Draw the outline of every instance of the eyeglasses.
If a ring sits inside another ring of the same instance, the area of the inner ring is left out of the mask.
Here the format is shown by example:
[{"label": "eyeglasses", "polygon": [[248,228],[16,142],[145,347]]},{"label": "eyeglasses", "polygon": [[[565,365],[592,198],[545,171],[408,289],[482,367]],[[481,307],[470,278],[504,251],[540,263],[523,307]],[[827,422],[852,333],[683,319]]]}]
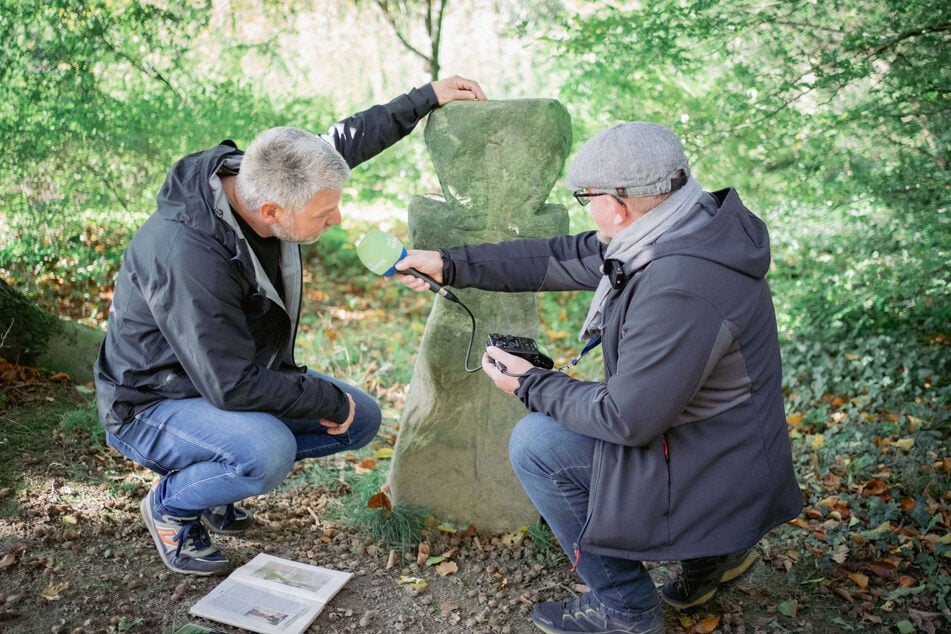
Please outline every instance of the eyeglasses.
[{"label": "eyeglasses", "polygon": [[591,202],[590,198],[601,196],[611,196],[623,205],[623,202],[617,194],[610,192],[585,192],[580,190],[573,192],[573,196],[581,206],[587,206]]},{"label": "eyeglasses", "polygon": [[[586,206],[590,203],[590,199],[594,197],[607,195],[613,197],[623,205],[622,197],[627,197],[628,193],[626,188],[619,188],[612,192],[587,192],[580,190],[573,192],[573,196],[581,206]],[[670,188],[668,191],[672,193],[680,189],[686,184],[688,177],[682,170],[677,170],[674,177],[670,181]]]}]

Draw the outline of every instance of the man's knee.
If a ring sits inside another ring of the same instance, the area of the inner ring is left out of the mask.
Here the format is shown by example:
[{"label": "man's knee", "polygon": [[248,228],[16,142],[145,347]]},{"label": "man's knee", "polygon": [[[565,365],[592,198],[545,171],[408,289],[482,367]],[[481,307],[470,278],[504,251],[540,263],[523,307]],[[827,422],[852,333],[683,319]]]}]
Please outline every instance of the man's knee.
[{"label": "man's knee", "polygon": [[350,443],[353,448],[359,448],[369,444],[379,431],[381,425],[382,415],[379,405],[373,402],[372,406],[365,406],[359,417],[355,419],[349,430]]},{"label": "man's knee", "polygon": [[535,464],[537,456],[547,454],[547,443],[554,421],[548,417],[541,414],[533,413],[521,419],[514,428],[510,436],[509,445],[509,455],[511,464],[517,473]]},{"label": "man's knee", "polygon": [[273,428],[267,433],[262,433],[253,443],[249,443],[246,452],[240,457],[236,470],[238,476],[244,478],[252,490],[251,495],[258,495],[270,492],[279,486],[290,472],[293,466],[297,449],[297,441],[292,433],[282,426]]}]

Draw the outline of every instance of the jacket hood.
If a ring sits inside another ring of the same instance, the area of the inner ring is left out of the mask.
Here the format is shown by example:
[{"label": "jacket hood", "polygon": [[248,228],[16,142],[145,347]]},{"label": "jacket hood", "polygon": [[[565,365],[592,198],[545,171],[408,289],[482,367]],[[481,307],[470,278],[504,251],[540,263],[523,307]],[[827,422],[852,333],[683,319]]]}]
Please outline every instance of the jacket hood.
[{"label": "jacket hood", "polygon": [[[208,187],[209,180],[219,172],[226,159],[242,157],[243,153],[232,141],[226,140],[213,148],[185,156],[173,165],[157,195],[157,212],[163,219],[188,225],[205,234],[215,236],[220,242],[233,244],[233,232],[222,232],[223,225],[215,214],[215,203],[213,190]],[[232,235],[230,240],[225,236]]]},{"label": "jacket hood", "polygon": [[765,277],[771,262],[769,237],[766,225],[744,206],[734,189],[725,189],[703,195],[698,203],[698,212],[682,225],[673,229],[659,240],[653,250],[651,259],[672,255],[687,255],[711,261],[757,279]]}]

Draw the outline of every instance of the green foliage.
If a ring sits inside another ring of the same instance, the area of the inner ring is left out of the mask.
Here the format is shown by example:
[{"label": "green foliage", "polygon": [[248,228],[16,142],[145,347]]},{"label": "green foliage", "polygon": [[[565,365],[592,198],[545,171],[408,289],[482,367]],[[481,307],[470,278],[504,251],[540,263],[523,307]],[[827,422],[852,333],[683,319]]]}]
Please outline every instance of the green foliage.
[{"label": "green foliage", "polygon": [[786,214],[773,227],[775,271],[770,276],[779,309],[789,330],[812,332],[828,338],[884,333],[915,337],[921,334],[943,334],[951,320],[951,292],[945,270],[951,247],[948,235],[934,231],[934,227],[906,222],[899,217],[854,206],[847,215],[824,209]]},{"label": "green foliage", "polygon": [[567,557],[558,543],[557,539],[548,524],[540,521],[528,526],[528,535],[535,547],[534,554],[540,565],[546,568],[551,568],[555,566],[561,566],[567,563]]},{"label": "green foliage", "polygon": [[67,412],[60,423],[60,429],[65,433],[82,435],[87,438],[90,445],[105,446],[105,431],[99,421],[97,406],[94,398],[84,407]]},{"label": "green foliage", "polygon": [[407,504],[398,504],[389,509],[382,507],[371,508],[368,504],[371,498],[379,493],[387,475],[386,470],[376,469],[367,474],[355,476],[352,485],[352,492],[340,500],[340,505],[329,515],[351,526],[358,527],[367,531],[371,539],[383,543],[387,548],[405,552],[413,550],[413,546],[419,543],[431,517],[431,513],[427,509]]},{"label": "green foliage", "polygon": [[[696,175],[709,190],[734,185],[751,207],[771,219],[770,209],[778,207],[791,231],[773,243],[807,237],[794,227],[806,209],[821,209],[827,232],[817,245],[804,240],[789,249],[797,269],[783,272],[784,261],[777,261],[778,275],[798,280],[780,290],[793,292],[786,318],[819,333],[830,327],[838,334],[920,330],[939,335],[949,322],[946,266],[951,248],[948,213],[950,131],[947,92],[950,69],[945,59],[951,8],[938,0],[905,2],[813,3],[766,3],[669,0],[642,6],[605,3],[583,14],[559,13],[521,25],[527,31],[544,34],[554,52],[545,68],[564,77],[560,95],[572,112],[576,139],[583,139],[616,120],[653,120],[670,126],[683,138]],[[874,223],[858,208],[879,210]]]}]

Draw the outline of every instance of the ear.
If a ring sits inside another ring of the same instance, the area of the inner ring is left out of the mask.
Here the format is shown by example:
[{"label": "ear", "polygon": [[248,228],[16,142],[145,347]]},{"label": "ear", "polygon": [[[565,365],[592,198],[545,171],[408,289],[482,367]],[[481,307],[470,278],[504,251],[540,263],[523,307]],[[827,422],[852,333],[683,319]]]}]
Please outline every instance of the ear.
[{"label": "ear", "polygon": [[278,205],[271,201],[266,201],[259,207],[259,212],[262,220],[268,224],[275,224],[279,219],[284,210]]},{"label": "ear", "polygon": [[629,212],[626,205],[619,200],[615,199],[616,207],[616,213],[614,219],[614,224],[617,226],[621,226],[628,220]]}]

